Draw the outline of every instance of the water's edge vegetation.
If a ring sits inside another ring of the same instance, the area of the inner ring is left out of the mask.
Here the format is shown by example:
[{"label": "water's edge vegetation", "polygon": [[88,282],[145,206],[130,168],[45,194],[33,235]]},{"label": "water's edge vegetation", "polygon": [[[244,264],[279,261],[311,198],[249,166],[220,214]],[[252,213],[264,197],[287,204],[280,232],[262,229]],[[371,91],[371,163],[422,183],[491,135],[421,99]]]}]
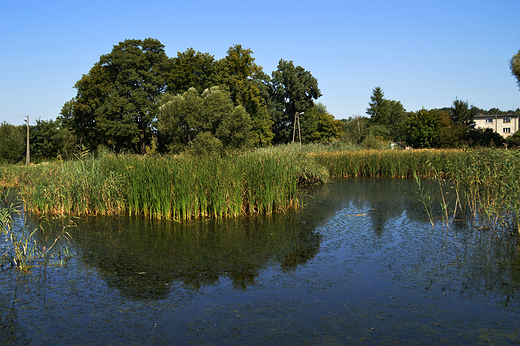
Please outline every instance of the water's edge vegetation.
[{"label": "water's edge vegetation", "polygon": [[464,150],[336,150],[327,146],[317,147],[281,146],[219,157],[193,157],[185,156],[175,157],[120,155],[103,152],[95,156],[86,152],[73,161],[57,162],[29,167],[11,166],[0,168],[0,185],[17,185],[26,208],[33,213],[43,215],[140,215],[151,218],[183,220],[211,217],[229,217],[259,213],[268,214],[299,207],[299,188],[305,184],[326,182],[331,177],[433,178],[438,180],[440,189],[464,186],[465,193],[459,197],[460,208],[465,206],[467,211],[487,227],[504,227],[517,230],[520,213],[520,185],[517,180],[520,167],[520,154],[515,150],[476,149]]}]

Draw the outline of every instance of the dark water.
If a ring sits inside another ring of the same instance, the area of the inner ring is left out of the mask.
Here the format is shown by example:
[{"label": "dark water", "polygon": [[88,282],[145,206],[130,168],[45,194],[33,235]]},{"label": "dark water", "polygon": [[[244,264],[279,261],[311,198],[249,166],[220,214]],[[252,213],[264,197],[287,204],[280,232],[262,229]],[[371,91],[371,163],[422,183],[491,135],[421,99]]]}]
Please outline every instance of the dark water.
[{"label": "dark water", "polygon": [[[416,183],[409,180],[352,180],[334,182],[308,192],[305,207],[295,212],[272,216],[180,223],[123,217],[75,220],[78,228],[67,228],[72,236],[71,248],[74,256],[64,267],[50,265],[34,268],[31,274],[22,274],[9,270],[0,271],[0,341],[6,345],[90,345],[251,344],[370,344],[520,344],[520,252],[511,236],[470,228],[466,222],[456,220],[448,230],[437,217],[433,230],[424,208],[418,200]],[[55,236],[49,223],[40,239],[51,243]],[[54,229],[61,229],[60,221],[52,221]]]}]

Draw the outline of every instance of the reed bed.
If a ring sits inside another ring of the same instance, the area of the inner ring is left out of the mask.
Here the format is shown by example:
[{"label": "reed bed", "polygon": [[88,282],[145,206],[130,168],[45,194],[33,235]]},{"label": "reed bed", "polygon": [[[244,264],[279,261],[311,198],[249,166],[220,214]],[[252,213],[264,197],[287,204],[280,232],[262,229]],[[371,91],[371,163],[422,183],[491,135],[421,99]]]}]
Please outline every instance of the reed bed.
[{"label": "reed bed", "polygon": [[174,157],[118,155],[103,154],[96,158],[90,155],[74,161],[55,163],[39,167],[31,167],[29,176],[19,188],[27,209],[37,214],[114,215],[118,214],[141,215],[152,218],[182,220],[210,217],[224,217],[258,213],[269,214],[298,206],[298,185],[308,179],[326,179],[327,172],[305,164],[314,162],[301,153],[254,153],[248,152],[223,157]]},{"label": "reed bed", "polygon": [[32,167],[0,170],[2,180],[12,185],[18,184],[27,209],[37,214],[112,215],[120,214],[141,215],[151,218],[182,220],[212,217],[220,218],[260,213],[269,214],[298,206],[298,192],[300,185],[326,181],[329,175],[335,177],[433,178],[442,183],[465,188],[461,200],[479,224],[489,227],[519,227],[520,207],[520,154],[516,150],[346,150],[342,146],[330,151],[333,146],[302,146],[294,144],[218,157],[176,157],[117,155],[102,153],[96,156],[84,154],[73,161],[52,163]]},{"label": "reed bed", "polygon": [[[377,177],[400,178],[411,178],[417,175],[423,177],[432,177],[445,174],[453,171],[453,163],[460,161],[460,158],[469,154],[469,151],[457,150],[361,150],[357,151],[347,151],[329,152],[310,154],[318,164],[323,165],[333,177]],[[465,167],[459,167],[461,170]]]}]

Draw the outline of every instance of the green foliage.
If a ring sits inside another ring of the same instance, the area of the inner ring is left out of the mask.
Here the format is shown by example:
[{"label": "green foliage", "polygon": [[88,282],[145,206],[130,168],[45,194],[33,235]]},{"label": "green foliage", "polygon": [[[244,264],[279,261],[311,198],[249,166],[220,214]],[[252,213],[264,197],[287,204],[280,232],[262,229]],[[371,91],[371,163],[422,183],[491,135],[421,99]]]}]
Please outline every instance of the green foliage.
[{"label": "green foliage", "polygon": [[58,121],[49,120],[49,121],[38,119],[35,126],[30,126],[30,156],[32,162],[46,161],[57,157],[58,155],[65,154],[65,150],[70,149],[71,143],[69,143],[71,134],[67,129],[60,129]]},{"label": "green foliage", "polygon": [[272,131],[273,122],[266,107],[265,106],[261,106],[253,110],[251,117],[251,129],[250,133],[251,139],[252,144],[257,147],[263,147],[270,146],[274,135]]},{"label": "green foliage", "polygon": [[468,139],[470,129],[471,128],[462,123],[456,124],[452,121],[450,109],[443,109],[441,110],[437,110],[437,115],[439,120],[440,130],[438,139],[436,147],[441,148],[457,148],[462,147],[465,142],[466,144]]},{"label": "green foliage", "polygon": [[360,144],[367,134],[367,130],[369,121],[369,118],[358,116],[353,117],[355,118],[350,118],[344,122],[345,130],[345,135],[344,139],[347,143],[356,144]]},{"label": "green foliage", "polygon": [[492,108],[484,114],[491,115],[504,115],[506,112],[499,110],[501,109],[496,108]]},{"label": "green foliage", "polygon": [[200,93],[212,86],[217,84],[218,75],[217,70],[217,64],[214,56],[207,53],[196,52],[192,47],[184,52],[178,52],[176,57],[170,59],[169,73],[168,75],[167,92],[174,94],[182,93],[193,87]]},{"label": "green foliage", "polygon": [[480,128],[476,129],[472,129],[467,132],[467,137],[463,139],[465,139],[465,143],[469,146],[474,147],[499,147],[503,146],[506,142],[504,138],[499,134],[495,132],[489,128],[484,129]]},{"label": "green foliage", "polygon": [[253,53],[251,49],[245,49],[240,45],[235,45],[229,48],[227,54],[223,59],[219,60],[217,65],[219,73],[218,79],[223,88],[229,90],[231,98],[235,106],[243,106],[246,112],[250,115],[251,121],[251,142],[256,146],[269,146],[274,135],[272,131],[273,122],[266,107],[266,99],[268,96],[268,91],[264,81],[266,77],[262,70],[262,67],[257,65],[252,55]]},{"label": "green foliage", "polygon": [[474,109],[469,107],[467,101],[463,101],[457,99],[454,101],[451,109],[452,113],[452,119],[455,124],[463,124],[469,127],[473,123],[474,113]]},{"label": "green foliage", "polygon": [[144,153],[152,138],[152,128],[157,112],[157,101],[166,88],[166,77],[168,61],[162,44],[157,40],[149,38],[144,40],[126,40],[115,45],[111,53],[101,56],[99,62],[95,64],[88,74],[83,76],[76,84],[77,94],[76,98],[65,105],[62,114],[67,119],[67,123],[74,131],[78,138],[92,149],[102,144],[116,151],[128,150]]},{"label": "green foliage", "polygon": [[246,147],[250,144],[251,119],[242,106],[234,107],[227,92],[220,90],[217,86],[206,90],[200,95],[194,87],[181,95],[165,94],[160,103],[158,124],[157,125],[163,144],[167,146],[172,153],[179,153],[185,150],[187,146],[201,134],[206,133],[203,137],[198,138],[197,143],[193,143],[190,150],[194,152],[194,148],[203,148],[207,147],[205,143],[211,143],[212,148],[217,142],[213,139],[217,139],[222,147],[234,149]]},{"label": "green foliage", "polygon": [[339,138],[344,135],[344,126],[342,122],[335,119],[333,115],[329,113],[324,105],[320,103],[318,103],[309,108],[304,114],[300,116],[302,143],[322,143],[331,142]]},{"label": "green foliage", "polygon": [[196,136],[193,140],[188,143],[188,147],[186,151],[189,155],[196,156],[219,156],[223,154],[224,147],[222,141],[215,137],[210,132],[206,131],[198,134]]},{"label": "green foliage", "polygon": [[404,130],[403,139],[406,144],[415,148],[433,148],[437,146],[441,128],[440,123],[440,118],[439,116],[442,111],[436,110],[427,110],[423,108],[423,109],[417,112],[410,112],[404,124]]},{"label": "green foliage", "polygon": [[511,147],[518,148],[520,148],[520,131],[517,131],[512,135],[506,138],[506,144]]},{"label": "green foliage", "polygon": [[369,105],[366,112],[370,117],[370,126],[385,126],[388,130],[385,135],[384,139],[388,140],[392,139],[396,141],[400,139],[402,127],[402,123],[405,119],[406,115],[406,111],[400,101],[390,100],[385,99],[383,91],[380,87],[375,87]]},{"label": "green foliage", "polygon": [[270,91],[270,100],[269,105],[272,118],[274,122],[273,133],[275,134],[274,143],[287,143],[292,140],[292,136],[294,125],[295,113],[307,112],[314,104],[313,100],[317,99],[322,95],[319,89],[317,80],[312,76],[311,72],[307,71],[300,66],[295,67],[292,61],[280,60],[276,71],[272,72],[272,77],[269,81]]},{"label": "green foliage", "polygon": [[222,120],[215,132],[216,137],[222,140],[224,147],[234,149],[238,149],[250,146],[250,142],[251,120],[249,115],[242,106],[236,106],[229,116],[223,116]]},{"label": "green foliage", "polygon": [[[264,152],[246,152],[234,155],[183,156],[164,158],[157,156],[140,157],[136,156],[103,154],[95,158],[87,153],[76,160],[32,167],[28,174],[30,178],[22,184],[20,192],[29,211],[39,214],[112,215],[117,214],[143,215],[148,217],[172,219],[191,219],[205,217],[221,217],[260,213],[271,213],[298,206],[298,184],[308,181],[318,181],[327,173],[312,165],[313,161],[300,152],[268,154]],[[214,148],[214,138],[206,131],[195,138],[204,141],[202,152],[207,153],[208,147]],[[195,140],[193,146],[199,145]]]},{"label": "green foliage", "polygon": [[388,104],[384,98],[384,94],[383,90],[379,87],[375,87],[371,96],[371,102],[369,102],[369,106],[366,110],[366,112],[371,118],[371,122],[380,125],[388,125],[390,121],[390,115],[388,111]]},{"label": "green foliage", "polygon": [[513,76],[516,77],[517,83],[520,89],[520,49],[517,54],[514,55],[510,61],[510,65],[511,71]]},{"label": "green foliage", "polygon": [[26,126],[16,126],[3,122],[0,126],[0,163],[16,163],[22,160],[25,155],[26,147]]}]

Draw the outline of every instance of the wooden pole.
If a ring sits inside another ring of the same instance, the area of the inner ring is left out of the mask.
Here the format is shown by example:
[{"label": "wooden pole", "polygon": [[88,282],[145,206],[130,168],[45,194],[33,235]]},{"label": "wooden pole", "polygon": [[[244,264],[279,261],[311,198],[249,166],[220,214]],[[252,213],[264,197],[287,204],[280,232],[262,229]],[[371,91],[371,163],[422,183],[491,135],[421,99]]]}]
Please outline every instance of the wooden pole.
[{"label": "wooden pole", "polygon": [[26,124],[27,122],[27,139],[26,156],[26,166],[29,166],[30,164],[30,153],[29,130],[29,117],[27,114]]},{"label": "wooden pole", "polygon": [[298,117],[298,112],[295,112],[295,117],[293,129],[293,136],[292,143],[294,143],[295,138],[296,122],[296,121]]}]

